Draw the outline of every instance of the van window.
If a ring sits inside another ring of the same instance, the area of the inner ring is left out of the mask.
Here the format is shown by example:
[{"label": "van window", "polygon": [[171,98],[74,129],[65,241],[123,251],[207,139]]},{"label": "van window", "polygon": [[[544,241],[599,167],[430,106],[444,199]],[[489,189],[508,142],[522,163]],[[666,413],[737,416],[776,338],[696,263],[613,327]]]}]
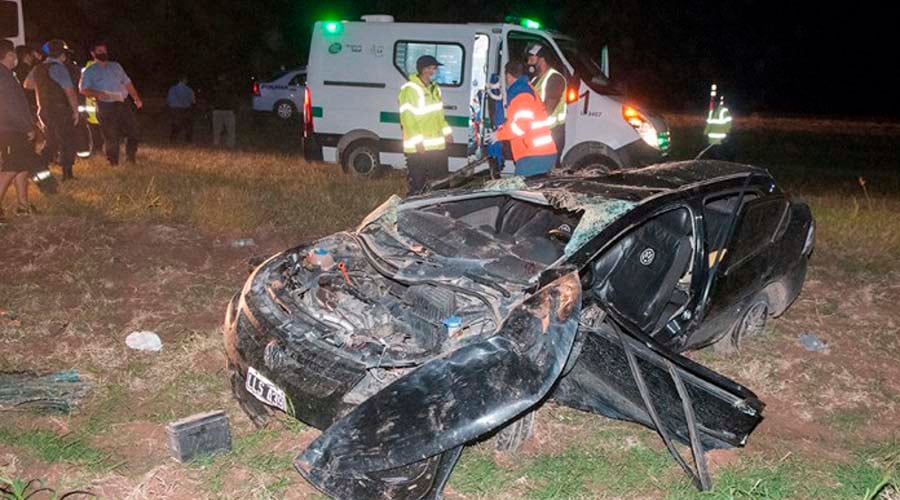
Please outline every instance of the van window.
[{"label": "van window", "polygon": [[507,36],[507,43],[509,60],[519,61],[526,65],[527,59],[525,52],[530,45],[534,43],[540,43],[549,49],[547,56],[547,61],[550,66],[564,74],[566,77],[570,76],[568,71],[553,47],[546,38],[534,34],[516,31],[510,31]]},{"label": "van window", "polygon": [[395,66],[405,78],[416,72],[416,62],[421,56],[430,55],[436,58],[443,66],[439,66],[435,82],[442,86],[456,87],[462,85],[464,68],[465,53],[462,45],[454,43],[419,41],[398,41],[394,47],[394,62]]},{"label": "van window", "polygon": [[0,1],[0,38],[12,38],[18,36],[18,6],[16,2],[8,1]]},{"label": "van window", "polygon": [[603,74],[602,70],[599,63],[599,54],[596,55],[596,59],[588,52],[578,45],[574,40],[563,37],[556,37],[555,41],[565,56],[568,62],[572,65],[577,76],[588,85],[591,89],[600,94],[613,94],[618,92],[607,76]]}]

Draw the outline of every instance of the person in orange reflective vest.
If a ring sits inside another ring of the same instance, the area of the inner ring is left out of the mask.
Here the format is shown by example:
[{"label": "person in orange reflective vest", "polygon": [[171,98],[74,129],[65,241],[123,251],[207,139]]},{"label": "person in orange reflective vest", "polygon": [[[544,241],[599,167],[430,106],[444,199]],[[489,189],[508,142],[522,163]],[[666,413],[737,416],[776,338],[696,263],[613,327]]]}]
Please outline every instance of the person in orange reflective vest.
[{"label": "person in orange reflective vest", "polygon": [[524,74],[522,62],[510,61],[505,65],[505,76],[507,84],[507,101],[506,122],[492,134],[488,134],[488,142],[496,140],[509,141],[515,165],[515,175],[529,176],[546,174],[554,167],[557,157],[557,149],[551,134],[551,122],[545,110],[544,105]]}]

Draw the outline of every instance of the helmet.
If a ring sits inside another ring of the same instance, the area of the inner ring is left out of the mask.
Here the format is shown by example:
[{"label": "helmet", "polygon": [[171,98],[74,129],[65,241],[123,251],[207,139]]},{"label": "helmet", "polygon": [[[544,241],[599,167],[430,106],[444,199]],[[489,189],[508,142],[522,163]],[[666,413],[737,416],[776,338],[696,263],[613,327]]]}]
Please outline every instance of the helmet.
[{"label": "helmet", "polygon": [[66,43],[66,42],[60,39],[54,39],[45,43],[42,48],[44,53],[50,57],[58,57],[65,52],[69,50],[69,48]]}]

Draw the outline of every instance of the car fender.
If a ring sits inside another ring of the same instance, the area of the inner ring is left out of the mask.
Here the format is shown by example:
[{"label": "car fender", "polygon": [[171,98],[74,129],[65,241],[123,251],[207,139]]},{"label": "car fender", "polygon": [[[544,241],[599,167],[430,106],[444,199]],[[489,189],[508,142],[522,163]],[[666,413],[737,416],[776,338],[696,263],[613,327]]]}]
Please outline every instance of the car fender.
[{"label": "car fender", "polygon": [[573,346],[581,305],[581,288],[577,271],[571,271],[545,286],[514,308],[495,335],[464,346],[441,358],[432,360],[386,387],[332,425],[294,461],[300,473],[323,491],[340,492],[340,482],[370,481],[375,473],[426,460],[456,448],[493,430],[536,405],[545,398],[561,375]]}]

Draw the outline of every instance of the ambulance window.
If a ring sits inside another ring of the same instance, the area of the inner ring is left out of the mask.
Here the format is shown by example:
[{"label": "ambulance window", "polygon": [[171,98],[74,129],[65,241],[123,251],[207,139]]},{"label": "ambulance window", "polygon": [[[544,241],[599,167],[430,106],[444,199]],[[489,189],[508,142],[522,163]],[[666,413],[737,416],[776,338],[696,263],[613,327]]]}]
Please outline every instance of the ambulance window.
[{"label": "ambulance window", "polygon": [[526,64],[527,60],[525,52],[528,47],[534,43],[540,43],[550,49],[548,56],[548,63],[554,68],[568,76],[568,71],[553,47],[547,39],[541,36],[529,33],[514,31],[510,31],[507,36],[508,56],[510,60],[515,60]]},{"label": "ambulance window", "polygon": [[9,1],[0,1],[0,38],[10,38],[18,36],[18,7],[17,3]]},{"label": "ambulance window", "polygon": [[419,41],[397,41],[394,47],[394,64],[398,71],[406,78],[411,74],[416,72],[416,60],[422,56],[430,55],[436,58],[443,66],[439,66],[435,81],[442,86],[457,87],[462,85],[464,77],[464,69],[465,53],[462,45],[454,43]]}]

